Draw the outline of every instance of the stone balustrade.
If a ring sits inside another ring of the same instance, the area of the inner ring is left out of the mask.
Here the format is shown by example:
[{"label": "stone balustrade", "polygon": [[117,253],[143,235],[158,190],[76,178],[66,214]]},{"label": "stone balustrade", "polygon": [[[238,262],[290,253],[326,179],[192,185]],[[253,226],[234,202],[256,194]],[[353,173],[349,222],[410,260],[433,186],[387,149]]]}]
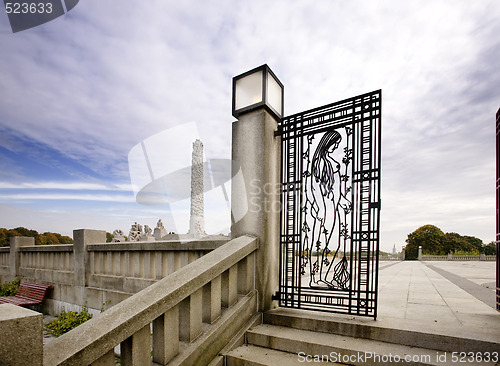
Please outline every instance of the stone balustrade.
[{"label": "stone balustrade", "polygon": [[421,260],[424,261],[496,261],[496,255],[483,255],[485,254],[477,255],[453,255],[449,254],[447,255],[421,255]]},{"label": "stone balustrade", "polygon": [[176,241],[121,243],[93,244],[86,246],[89,254],[89,264],[88,287],[105,288],[128,293],[134,293],[141,290],[199,258],[228,241],[228,239],[214,241],[202,241],[184,242]]},{"label": "stone balustrade", "polygon": [[10,248],[0,248],[0,276],[5,275],[9,275],[10,273],[9,261],[10,257]]},{"label": "stone balustrade", "polygon": [[56,283],[73,284],[74,271],[73,244],[65,245],[30,246],[20,247],[17,254],[19,258],[19,267],[16,276],[20,276],[24,278],[35,279],[41,283]]},{"label": "stone balustrade", "polygon": [[[174,271],[167,276],[75,329],[44,345],[44,366],[65,365],[115,365],[115,346],[120,346],[120,361],[122,365],[150,365],[152,361],[156,364],[183,365],[207,364],[218,355],[220,351],[257,312],[257,299],[255,287],[255,252],[258,247],[258,239],[248,236],[242,236],[228,242],[193,262]],[[150,272],[169,270],[168,263],[176,260],[166,256],[167,263]],[[153,261],[149,255],[149,262],[163,262],[155,256]],[[144,275],[148,255],[138,262],[144,261]],[[107,260],[107,255],[101,261]]]},{"label": "stone balustrade", "polygon": [[58,314],[63,307],[67,310],[76,310],[85,303],[95,315],[105,302],[110,306],[114,305],[199,258],[229,241],[227,237],[200,239],[194,241],[184,240],[176,240],[144,242],[104,243],[106,232],[94,230],[74,230],[75,244],[35,246],[33,238],[12,237],[10,248],[0,248],[0,281],[5,282],[21,276],[23,280],[53,285],[41,309],[50,314]]}]

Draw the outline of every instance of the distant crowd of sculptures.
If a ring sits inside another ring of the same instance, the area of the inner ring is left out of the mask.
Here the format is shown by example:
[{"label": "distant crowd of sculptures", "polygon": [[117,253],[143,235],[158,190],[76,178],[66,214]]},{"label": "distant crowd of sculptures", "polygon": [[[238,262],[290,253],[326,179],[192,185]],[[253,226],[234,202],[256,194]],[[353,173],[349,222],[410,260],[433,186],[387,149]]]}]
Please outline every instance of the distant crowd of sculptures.
[{"label": "distant crowd of sculptures", "polygon": [[124,233],[121,229],[114,230],[112,242],[122,242],[129,241],[127,242],[149,241],[160,240],[166,235],[175,233],[171,232],[167,232],[160,218],[154,230],[154,231],[147,225],[141,225],[136,222],[132,224],[127,239],[124,235]]}]

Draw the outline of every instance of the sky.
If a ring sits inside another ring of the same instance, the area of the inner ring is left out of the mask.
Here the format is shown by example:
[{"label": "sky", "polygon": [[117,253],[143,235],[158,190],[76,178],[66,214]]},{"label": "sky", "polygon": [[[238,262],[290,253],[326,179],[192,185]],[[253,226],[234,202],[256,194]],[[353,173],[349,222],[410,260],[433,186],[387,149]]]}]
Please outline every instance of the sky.
[{"label": "sky", "polygon": [[[488,243],[495,239],[495,114],[500,105],[500,2],[496,0],[376,1],[312,1],[290,0],[264,1],[137,1],[83,0],[64,16],[34,28],[13,34],[5,11],[0,14],[0,227],[12,228],[22,226],[42,232],[49,231],[71,236],[74,229],[129,230],[134,221],[154,227],[160,217],[168,231],[185,232],[187,223],[188,199],[176,203],[150,206],[135,199],[142,170],[128,160],[131,152],[144,152],[150,140],[159,152],[165,146],[164,156],[156,155],[161,173],[171,172],[165,162],[190,161],[190,146],[171,151],[179,136],[201,138],[206,159],[231,159],[231,78],[266,62],[285,86],[285,116],[382,88],[382,199],[380,245],[383,251],[400,250],[410,232],[425,224],[434,224],[446,232],[475,236]],[[228,232],[229,222],[224,192],[218,189],[209,208],[221,213],[208,214],[207,233]]]}]

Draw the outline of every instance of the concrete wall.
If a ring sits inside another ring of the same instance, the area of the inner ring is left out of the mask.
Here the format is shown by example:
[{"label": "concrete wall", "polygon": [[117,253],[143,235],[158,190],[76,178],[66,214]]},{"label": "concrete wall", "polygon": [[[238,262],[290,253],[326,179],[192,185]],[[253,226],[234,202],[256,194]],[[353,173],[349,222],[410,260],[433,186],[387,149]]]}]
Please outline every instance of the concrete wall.
[{"label": "concrete wall", "polygon": [[60,313],[63,307],[68,311],[77,309],[85,303],[94,314],[107,302],[106,308],[116,304],[199,258],[228,241],[225,236],[215,240],[179,241],[133,242],[117,243],[105,243],[105,232],[94,230],[74,230],[75,244],[59,245],[35,246],[31,238],[15,237],[11,239],[11,248],[0,248],[0,281],[5,282],[21,276],[23,281],[35,282],[52,285],[41,310],[53,314]]}]

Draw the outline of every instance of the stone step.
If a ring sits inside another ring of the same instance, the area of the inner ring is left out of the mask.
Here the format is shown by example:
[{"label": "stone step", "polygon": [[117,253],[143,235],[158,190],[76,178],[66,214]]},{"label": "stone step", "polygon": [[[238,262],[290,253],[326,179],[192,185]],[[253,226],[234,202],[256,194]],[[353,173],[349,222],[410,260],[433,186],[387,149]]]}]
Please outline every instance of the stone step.
[{"label": "stone step", "polygon": [[[247,332],[247,344],[290,353],[298,360],[308,364],[311,360],[335,362],[354,365],[397,365],[401,363],[415,365],[456,365],[461,358],[459,354],[440,351],[372,340],[290,328],[265,324],[254,327]],[[495,362],[477,362],[474,358],[472,364],[483,365],[493,365]],[[495,359],[494,355],[490,355],[491,360]]]},{"label": "stone step", "polygon": [[263,313],[263,323],[273,325],[324,333],[378,341],[446,352],[450,355],[455,352],[491,353],[500,350],[500,340],[497,335],[484,332],[480,333],[470,333],[466,336],[457,333],[456,329],[444,330],[442,326],[437,330],[427,326],[405,322],[395,325],[367,319],[357,319],[353,317],[342,317],[318,312],[279,308]]},{"label": "stone step", "polygon": [[[305,361],[303,361],[295,354],[280,351],[269,348],[260,347],[252,345],[242,345],[226,354],[226,366],[285,366],[304,365]],[[313,361],[308,361],[307,365],[323,364],[332,365],[342,365],[337,363],[329,363]]]}]

